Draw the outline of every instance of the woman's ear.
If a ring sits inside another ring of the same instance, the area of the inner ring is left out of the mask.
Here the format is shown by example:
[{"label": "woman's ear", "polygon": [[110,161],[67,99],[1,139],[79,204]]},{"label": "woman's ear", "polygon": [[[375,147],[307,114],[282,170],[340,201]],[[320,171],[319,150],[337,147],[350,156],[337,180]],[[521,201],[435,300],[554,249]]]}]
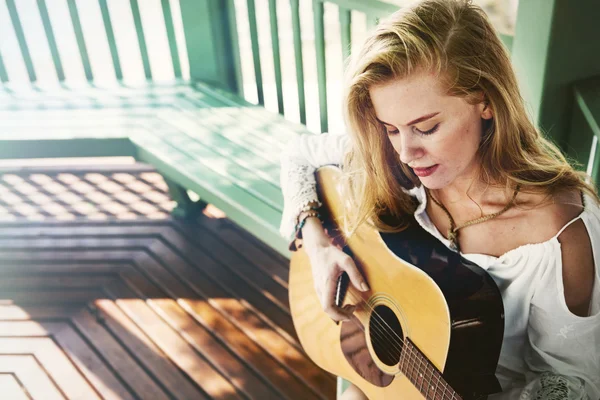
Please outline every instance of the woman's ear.
[{"label": "woman's ear", "polygon": [[481,118],[487,120],[488,120],[494,117],[493,112],[490,104],[488,100],[486,99],[481,103],[479,105],[481,117]]}]

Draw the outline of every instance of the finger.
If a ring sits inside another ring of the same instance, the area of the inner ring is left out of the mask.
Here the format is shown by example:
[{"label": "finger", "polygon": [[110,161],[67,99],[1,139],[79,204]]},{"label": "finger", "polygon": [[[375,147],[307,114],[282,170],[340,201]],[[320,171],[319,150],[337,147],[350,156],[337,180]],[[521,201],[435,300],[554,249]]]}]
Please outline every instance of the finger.
[{"label": "finger", "polygon": [[359,290],[363,292],[368,291],[369,288],[364,278],[356,266],[353,260],[348,256],[340,267],[347,273],[353,285]]},{"label": "finger", "polygon": [[339,322],[343,322],[350,321],[351,316],[346,314],[338,307],[332,304],[333,305],[330,305],[324,309],[325,313],[334,321]]},{"label": "finger", "polygon": [[342,311],[349,317],[351,317],[358,306],[351,304],[346,304],[346,305],[342,307]]}]

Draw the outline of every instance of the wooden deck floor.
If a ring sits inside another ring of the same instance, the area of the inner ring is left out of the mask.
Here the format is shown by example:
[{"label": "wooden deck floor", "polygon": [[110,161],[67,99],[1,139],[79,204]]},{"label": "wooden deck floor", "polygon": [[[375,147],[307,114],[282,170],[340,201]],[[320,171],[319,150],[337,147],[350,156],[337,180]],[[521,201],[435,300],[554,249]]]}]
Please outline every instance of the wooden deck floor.
[{"label": "wooden deck floor", "polygon": [[335,378],[316,367],[305,355],[298,343],[290,317],[287,296],[287,261],[244,232],[213,208],[194,223],[183,223],[168,216],[172,205],[161,177],[145,166],[122,167],[116,168],[40,168],[0,172],[0,397],[8,399],[154,399],[334,399]]}]

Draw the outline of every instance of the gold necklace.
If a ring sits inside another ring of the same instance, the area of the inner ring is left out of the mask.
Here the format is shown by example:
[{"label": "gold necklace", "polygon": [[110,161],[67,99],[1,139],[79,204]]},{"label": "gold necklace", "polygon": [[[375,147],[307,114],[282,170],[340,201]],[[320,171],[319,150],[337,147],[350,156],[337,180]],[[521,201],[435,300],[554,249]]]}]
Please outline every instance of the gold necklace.
[{"label": "gold necklace", "polygon": [[451,248],[456,251],[460,252],[460,246],[458,240],[458,230],[465,227],[487,221],[500,215],[508,210],[514,205],[514,201],[520,189],[520,185],[517,185],[511,200],[503,209],[495,213],[486,215],[466,222],[457,227],[455,226],[455,222],[450,213],[444,205],[434,198],[427,188],[425,188],[426,195],[446,213],[450,221],[450,227],[447,233],[448,239],[451,243]]}]

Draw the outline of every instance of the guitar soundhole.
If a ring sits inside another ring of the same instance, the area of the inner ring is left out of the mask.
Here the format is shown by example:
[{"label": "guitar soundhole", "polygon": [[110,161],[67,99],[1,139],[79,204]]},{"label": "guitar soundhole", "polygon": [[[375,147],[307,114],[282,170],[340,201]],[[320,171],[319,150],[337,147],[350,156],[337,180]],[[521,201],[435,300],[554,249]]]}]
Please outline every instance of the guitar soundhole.
[{"label": "guitar soundhole", "polygon": [[401,325],[393,311],[385,305],[378,305],[373,311],[369,322],[370,338],[374,352],[382,363],[388,366],[393,366],[399,363],[403,345],[403,337]]}]

